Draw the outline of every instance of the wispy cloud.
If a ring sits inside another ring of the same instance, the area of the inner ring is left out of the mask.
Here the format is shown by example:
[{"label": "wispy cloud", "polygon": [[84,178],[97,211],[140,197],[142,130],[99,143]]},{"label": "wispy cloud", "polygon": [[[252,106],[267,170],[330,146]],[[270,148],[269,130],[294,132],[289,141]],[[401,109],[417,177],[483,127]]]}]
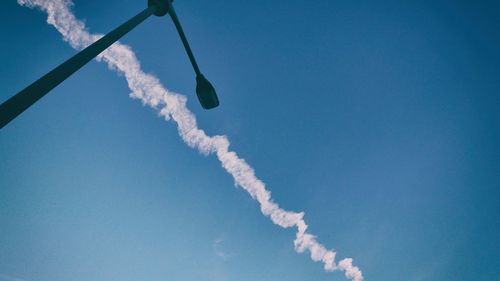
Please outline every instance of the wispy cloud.
[{"label": "wispy cloud", "polygon": [[212,243],[212,247],[214,254],[223,260],[226,261],[236,256],[233,252],[230,252],[227,248],[226,243],[224,243],[228,240],[223,236],[225,235],[221,235],[219,238],[215,239]]},{"label": "wispy cloud", "polygon": [[233,255],[224,250],[223,249],[222,244],[224,240],[225,239],[219,238],[217,239],[215,239],[212,244],[212,248],[216,256],[217,256],[224,260],[227,260],[233,256]]},{"label": "wispy cloud", "polygon": [[[317,241],[315,236],[307,232],[308,227],[304,219],[304,213],[287,211],[279,207],[277,203],[272,200],[270,192],[262,181],[256,177],[253,168],[235,153],[229,149],[230,144],[226,136],[209,136],[197,126],[195,115],[186,106],[186,97],[182,95],[168,91],[155,76],[143,72],[139,62],[131,48],[120,43],[116,43],[98,56],[98,60],[106,62],[110,68],[124,75],[132,92],[130,96],[157,110],[162,118],[175,121],[180,136],[187,145],[198,150],[204,155],[215,154],[222,166],[234,179],[236,184],[249,193],[251,197],[259,202],[262,213],[270,218],[275,224],[285,228],[296,227],[297,231],[294,243],[296,251],[301,252],[309,251],[312,260],[322,262],[326,271],[341,270],[345,272],[346,277],[355,281],[363,280],[362,272],[352,264],[352,259],[348,258],[341,260],[338,264],[335,262],[336,252],[329,250]],[[68,0],[18,0],[19,4],[30,7],[36,7],[44,11],[48,14],[47,22],[58,30],[69,44],[76,49],[81,49],[91,44],[103,35],[97,34],[90,34],[86,29],[84,23],[76,18],[70,9],[72,2]]]}]

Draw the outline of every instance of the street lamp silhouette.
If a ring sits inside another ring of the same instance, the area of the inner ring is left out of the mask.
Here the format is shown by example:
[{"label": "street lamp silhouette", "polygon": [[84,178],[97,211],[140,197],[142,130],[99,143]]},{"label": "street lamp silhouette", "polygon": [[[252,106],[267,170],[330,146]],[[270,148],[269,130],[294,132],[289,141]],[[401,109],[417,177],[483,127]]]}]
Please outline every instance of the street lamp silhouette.
[{"label": "street lamp silhouette", "polygon": [[197,64],[188,42],[172,5],[173,0],[148,0],[148,7],[144,10],[103,37],[69,59],[0,105],[0,129],[2,128],[14,119],[58,85],[102,52],[146,19],[152,15],[163,16],[169,13],[181,38],[183,44],[196,74],[196,92],[200,103],[204,109],[209,109],[217,107],[219,103],[215,90],[208,80],[202,74]]}]

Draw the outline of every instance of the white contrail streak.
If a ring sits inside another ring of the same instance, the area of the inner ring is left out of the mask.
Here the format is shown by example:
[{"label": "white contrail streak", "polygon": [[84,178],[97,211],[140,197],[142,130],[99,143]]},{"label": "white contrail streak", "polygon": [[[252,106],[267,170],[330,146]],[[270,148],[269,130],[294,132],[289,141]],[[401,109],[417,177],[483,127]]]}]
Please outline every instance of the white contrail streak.
[{"label": "white contrail streak", "polygon": [[[352,265],[352,259],[346,258],[335,264],[336,252],[327,249],[315,239],[313,235],[306,232],[308,226],[303,219],[304,213],[299,213],[283,210],[271,198],[271,194],[266,188],[264,183],[256,177],[253,169],[234,152],[229,150],[230,143],[225,136],[207,136],[204,131],[198,128],[195,116],[186,106],[186,97],[182,95],[168,91],[157,78],[142,71],[138,60],[130,47],[120,43],[116,43],[99,55],[97,59],[105,61],[109,67],[124,75],[132,92],[130,96],[139,100],[157,110],[167,120],[172,119],[177,125],[179,134],[187,145],[198,150],[205,155],[215,153],[225,170],[233,176],[236,184],[244,189],[256,200],[260,203],[262,213],[270,218],[276,224],[284,228],[297,227],[296,237],[294,244],[297,252],[309,251],[313,261],[321,261],[326,271],[341,270],[345,272],[346,277],[355,281],[363,281],[363,276],[358,267]],[[77,19],[71,11],[72,0],[17,0],[20,5],[39,8],[48,14],[47,22],[58,30],[66,41],[75,49],[83,49],[103,36],[99,34],[91,34],[87,31],[83,22]]]}]

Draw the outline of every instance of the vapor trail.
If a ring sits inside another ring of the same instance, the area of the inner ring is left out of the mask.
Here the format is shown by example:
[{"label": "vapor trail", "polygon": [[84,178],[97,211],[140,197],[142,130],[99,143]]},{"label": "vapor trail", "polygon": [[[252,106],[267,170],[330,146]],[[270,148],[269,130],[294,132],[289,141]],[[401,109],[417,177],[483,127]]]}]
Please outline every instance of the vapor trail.
[{"label": "vapor trail", "polygon": [[[348,258],[342,260],[337,264],[335,260],[336,252],[327,249],[322,244],[318,243],[314,236],[306,231],[308,227],[303,218],[304,212],[297,213],[282,209],[271,198],[271,194],[266,188],[264,183],[256,177],[253,169],[234,152],[229,150],[230,143],[225,136],[207,136],[204,131],[198,128],[196,119],[193,113],[186,108],[186,96],[168,91],[157,78],[142,71],[138,60],[129,46],[117,42],[97,57],[99,61],[105,61],[109,67],[124,75],[131,90],[130,96],[157,110],[167,120],[171,119],[177,124],[179,135],[188,146],[198,149],[204,155],[215,154],[226,171],[233,176],[236,184],[248,192],[253,198],[259,202],[262,213],[267,216],[276,224],[284,228],[297,227],[296,238],[294,242],[295,250],[300,253],[309,250],[312,261],[321,261],[326,271],[340,270],[345,272],[346,277],[354,281],[363,281],[363,276],[358,267],[352,265],[352,259]],[[79,50],[84,48],[103,36],[99,34],[91,34],[87,31],[83,22],[77,19],[71,11],[72,0],[17,0],[20,5],[39,8],[48,14],[47,22],[55,27],[72,47]]]}]

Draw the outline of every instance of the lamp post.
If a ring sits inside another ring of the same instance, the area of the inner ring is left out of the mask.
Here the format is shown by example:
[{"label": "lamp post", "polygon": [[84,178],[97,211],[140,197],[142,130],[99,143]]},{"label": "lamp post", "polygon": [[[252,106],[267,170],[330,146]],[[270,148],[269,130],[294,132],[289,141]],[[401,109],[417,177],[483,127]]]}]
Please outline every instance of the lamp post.
[{"label": "lamp post", "polygon": [[201,72],[197,64],[188,42],[171,2],[167,1],[169,13],[178,32],[191,63],[196,74],[196,82],[197,80],[196,92],[200,103],[204,109],[209,109],[217,107],[219,105],[219,101],[217,96],[215,90],[211,84],[204,76]]},{"label": "lamp post", "polygon": [[0,105],[0,129],[5,126],[58,85],[126,34],[150,16],[154,14],[157,16],[163,16],[170,12],[187,52],[197,75],[197,86],[196,91],[203,108],[208,109],[216,107],[219,103],[214,89],[201,73],[198,67],[172,6],[171,0],[148,0],[148,7],[141,12],[106,35],[72,57],[12,97]]}]

